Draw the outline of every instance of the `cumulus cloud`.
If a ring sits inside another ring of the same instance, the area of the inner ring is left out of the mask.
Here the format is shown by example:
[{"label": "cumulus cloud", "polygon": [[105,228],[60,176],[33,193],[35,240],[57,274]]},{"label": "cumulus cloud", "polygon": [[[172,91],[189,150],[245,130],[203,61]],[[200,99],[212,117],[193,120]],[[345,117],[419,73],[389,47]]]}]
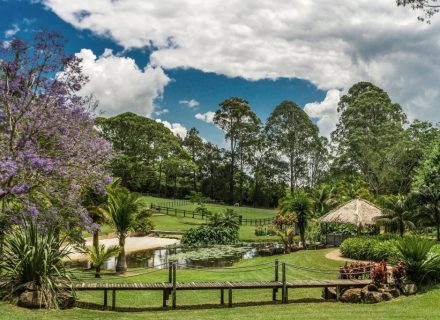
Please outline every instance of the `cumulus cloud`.
[{"label": "cumulus cloud", "polygon": [[179,104],[187,105],[189,108],[193,109],[199,106],[199,102],[197,100],[193,99],[189,100],[181,100],[180,99]]},{"label": "cumulus cloud", "polygon": [[205,113],[197,113],[195,116],[196,119],[201,120],[208,123],[214,123],[213,118],[214,120],[215,112],[211,111],[209,111]]},{"label": "cumulus cloud", "polygon": [[182,138],[182,139],[186,137],[187,133],[187,129],[182,125],[179,123],[170,123],[170,122],[159,119],[156,119],[156,121],[163,124],[166,128],[170,129],[173,134]]},{"label": "cumulus cloud", "polygon": [[142,70],[138,67],[133,59],[114,55],[110,49],[106,49],[102,55],[98,57],[89,49],[83,49],[75,55],[82,59],[82,66],[84,74],[89,77],[89,81],[84,87],[80,93],[85,95],[92,94],[99,100],[99,109],[104,111],[104,115],[109,116],[123,112],[130,111],[145,116],[150,116],[154,108],[153,104],[154,100],[162,95],[164,88],[170,80],[161,68],[148,65]]},{"label": "cumulus cloud", "polygon": [[389,91],[393,99],[402,104],[410,115],[417,117],[440,120],[440,113],[436,112],[440,75],[440,17],[434,17],[431,26],[417,21],[417,13],[409,8],[396,7],[395,1],[307,0],[274,1],[266,0],[213,0],[209,1],[197,0],[153,0],[146,2],[135,0],[116,1],[100,0],[44,0],[45,5],[63,19],[79,29],[87,29],[103,36],[109,36],[126,48],[137,48],[149,46],[155,50],[150,57],[152,64],[166,68],[195,68],[199,70],[254,80],[266,78],[293,77],[309,80],[321,89],[346,89],[354,83],[361,80],[371,81]]},{"label": "cumulus cloud", "polygon": [[335,129],[339,116],[337,111],[338,103],[340,99],[341,92],[338,90],[329,90],[326,95],[325,99],[321,102],[317,102],[309,103],[305,105],[304,110],[310,117],[317,120],[316,123],[322,136],[329,137],[331,132]]}]

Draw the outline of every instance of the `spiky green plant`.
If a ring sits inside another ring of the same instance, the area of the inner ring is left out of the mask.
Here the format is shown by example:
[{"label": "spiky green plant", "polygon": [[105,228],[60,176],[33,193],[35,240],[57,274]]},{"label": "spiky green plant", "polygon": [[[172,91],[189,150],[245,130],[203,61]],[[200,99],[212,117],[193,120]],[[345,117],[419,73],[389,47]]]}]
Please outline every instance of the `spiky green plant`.
[{"label": "spiky green plant", "polygon": [[2,258],[0,261],[0,268],[5,281],[1,286],[6,292],[5,298],[13,302],[17,301],[18,296],[26,289],[31,288],[36,291],[40,292],[38,304],[47,308],[58,308],[60,300],[59,299],[62,294],[68,292],[73,292],[71,278],[71,273],[67,270],[63,261],[72,251],[71,247],[64,245],[66,237],[61,237],[55,232],[51,230],[44,234],[40,233],[34,224],[30,223],[24,227],[16,227],[9,233],[5,239]]},{"label": "spiky green plant", "polygon": [[106,248],[104,244],[100,244],[97,248],[93,246],[92,247],[88,247],[86,248],[86,252],[88,256],[88,258],[91,263],[93,268],[95,268],[95,278],[100,278],[101,276],[100,274],[102,265],[110,258],[117,255],[118,254],[120,250],[119,246],[116,245]]},{"label": "spiky green plant", "polygon": [[425,238],[413,236],[408,236],[398,241],[397,248],[401,256],[401,258],[405,266],[406,273],[408,280],[414,281],[417,285],[426,285],[438,281],[440,274],[440,255],[431,250],[435,243],[432,240]]}]

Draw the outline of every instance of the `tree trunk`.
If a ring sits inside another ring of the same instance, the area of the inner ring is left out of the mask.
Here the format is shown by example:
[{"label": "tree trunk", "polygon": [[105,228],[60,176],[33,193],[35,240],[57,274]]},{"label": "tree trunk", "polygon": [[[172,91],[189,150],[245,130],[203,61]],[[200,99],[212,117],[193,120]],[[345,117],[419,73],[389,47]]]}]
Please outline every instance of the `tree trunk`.
[{"label": "tree trunk", "polygon": [[294,177],[293,179],[294,175],[293,160],[293,155],[291,155],[290,158],[290,190],[293,194],[294,188]]},{"label": "tree trunk", "polygon": [[306,243],[305,236],[305,232],[304,227],[301,227],[300,230],[300,237],[302,244],[303,249],[306,249],[307,248]]},{"label": "tree trunk", "polygon": [[99,266],[98,268],[98,265],[95,269],[95,278],[101,278],[100,271],[101,271],[101,267]]},{"label": "tree trunk", "polygon": [[402,222],[400,225],[400,231],[399,229],[400,233],[401,238],[403,238],[404,232],[404,225]]},{"label": "tree trunk", "polygon": [[94,247],[96,251],[98,251],[99,243],[99,231],[94,231],[93,234],[93,247]]},{"label": "tree trunk", "polygon": [[231,159],[230,178],[230,194],[229,196],[230,200],[230,204],[233,205],[234,203],[234,173],[235,157],[235,153],[233,149],[234,144],[233,143],[233,138],[231,138]]},{"label": "tree trunk", "polygon": [[119,241],[120,251],[117,259],[116,270],[117,273],[125,273],[127,269],[126,259],[125,248],[125,235],[120,235]]},{"label": "tree trunk", "polygon": [[158,184],[158,188],[157,188],[159,196],[161,195],[161,186],[162,170],[162,166],[160,162],[159,169],[159,175]]}]

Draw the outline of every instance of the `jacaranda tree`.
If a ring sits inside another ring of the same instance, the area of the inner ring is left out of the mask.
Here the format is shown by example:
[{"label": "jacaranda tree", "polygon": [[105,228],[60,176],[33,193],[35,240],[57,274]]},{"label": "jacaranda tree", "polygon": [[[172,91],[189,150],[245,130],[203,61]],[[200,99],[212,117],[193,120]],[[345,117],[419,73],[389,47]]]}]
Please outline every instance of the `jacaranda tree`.
[{"label": "jacaranda tree", "polygon": [[31,44],[17,38],[0,46],[0,126],[0,217],[4,227],[19,224],[31,217],[41,231],[50,228],[70,230],[86,226],[93,227],[92,222],[81,202],[80,198],[83,186],[89,186],[99,193],[104,193],[107,178],[105,168],[111,154],[111,145],[100,137],[94,126],[93,112],[95,105],[92,98],[84,98],[78,94],[87,79],[81,72],[80,59],[74,56],[65,56],[63,49],[63,39],[57,33],[37,32]]}]

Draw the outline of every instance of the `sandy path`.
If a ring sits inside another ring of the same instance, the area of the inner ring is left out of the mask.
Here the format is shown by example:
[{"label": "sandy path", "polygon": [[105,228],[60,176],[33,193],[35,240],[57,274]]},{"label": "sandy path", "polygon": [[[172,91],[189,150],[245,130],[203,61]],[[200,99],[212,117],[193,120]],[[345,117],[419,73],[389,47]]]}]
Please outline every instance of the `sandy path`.
[{"label": "sandy path", "polygon": [[342,255],[339,248],[331,251],[325,255],[325,258],[332,260],[346,262],[363,262],[367,263],[370,261],[366,261],[356,260],[344,257]]},{"label": "sandy path", "polygon": [[[162,247],[175,244],[180,241],[176,239],[163,238],[143,236],[144,237],[130,237],[126,238],[125,249],[126,253],[127,253]],[[118,245],[118,238],[111,238],[109,239],[101,239],[99,243],[105,245],[106,247],[114,245]],[[81,253],[75,253],[68,256],[72,260],[83,260],[87,258]],[[86,246],[91,246],[93,241],[89,240],[86,242]]]}]

